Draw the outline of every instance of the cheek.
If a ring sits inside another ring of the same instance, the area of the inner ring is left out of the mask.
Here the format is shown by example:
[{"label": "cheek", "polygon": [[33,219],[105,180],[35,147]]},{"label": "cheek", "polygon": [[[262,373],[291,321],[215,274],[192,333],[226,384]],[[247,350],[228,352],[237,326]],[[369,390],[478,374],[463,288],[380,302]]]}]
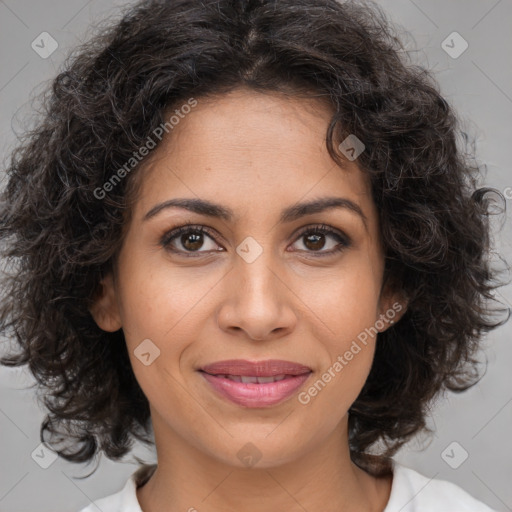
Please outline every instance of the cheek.
[{"label": "cheek", "polygon": [[161,263],[138,265],[136,258],[132,258],[131,264],[124,267],[123,288],[119,291],[122,298],[120,311],[124,334],[133,370],[137,380],[152,403],[166,390],[177,387],[175,380],[180,378],[189,347],[193,346],[193,342],[201,338],[201,330],[211,317],[209,306],[209,295],[219,277],[211,272],[207,275],[200,271],[193,273],[188,269],[179,267],[172,269]]},{"label": "cheek", "polygon": [[200,272],[193,273],[189,269],[171,268],[159,262],[153,265],[145,264],[146,272],[143,265],[130,265],[125,268],[124,286],[120,293],[122,298],[121,309],[121,317],[127,341],[131,346],[146,338],[154,339],[156,344],[165,345],[169,340],[180,339],[175,335],[186,327],[192,330],[197,323],[191,320],[196,310],[201,308],[201,303],[208,291],[214,287],[215,280],[211,272],[209,277]]},{"label": "cheek", "polygon": [[339,272],[314,283],[308,283],[308,290],[303,292],[308,299],[307,303],[312,312],[310,319],[318,328],[316,336],[326,352],[328,357],[317,379],[303,397],[302,404],[317,402],[313,407],[335,409],[340,413],[344,413],[357,397],[366,380],[372,365],[377,337],[376,327],[379,291],[380,287],[379,274],[374,272],[367,262],[362,258],[346,265]]},{"label": "cheek", "polygon": [[300,296],[305,298],[305,302],[311,311],[311,319],[322,328],[322,334],[326,336],[325,340],[332,348],[341,350],[345,344],[367,328],[375,324],[378,317],[378,307],[380,287],[379,274],[374,272],[372,268],[363,258],[358,256],[359,262],[356,257],[351,261],[347,261],[335,271],[310,279],[298,280],[295,289],[300,291]]}]

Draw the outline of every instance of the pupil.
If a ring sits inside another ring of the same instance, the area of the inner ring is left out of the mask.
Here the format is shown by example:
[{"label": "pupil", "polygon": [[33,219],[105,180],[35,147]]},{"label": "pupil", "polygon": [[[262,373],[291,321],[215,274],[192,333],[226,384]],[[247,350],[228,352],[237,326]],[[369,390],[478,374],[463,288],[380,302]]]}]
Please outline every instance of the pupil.
[{"label": "pupil", "polygon": [[[187,235],[183,235],[181,241],[184,247],[191,250],[195,250],[200,248],[202,244],[202,234],[185,234]],[[188,240],[192,240],[191,244],[188,243]]]},{"label": "pupil", "polygon": [[323,234],[319,235],[320,234],[315,234],[307,236],[306,235],[306,240],[314,239],[313,240],[313,247],[310,247],[306,241],[305,246],[311,249],[321,249],[323,246],[323,239],[321,243],[319,245],[319,241],[325,236]]}]

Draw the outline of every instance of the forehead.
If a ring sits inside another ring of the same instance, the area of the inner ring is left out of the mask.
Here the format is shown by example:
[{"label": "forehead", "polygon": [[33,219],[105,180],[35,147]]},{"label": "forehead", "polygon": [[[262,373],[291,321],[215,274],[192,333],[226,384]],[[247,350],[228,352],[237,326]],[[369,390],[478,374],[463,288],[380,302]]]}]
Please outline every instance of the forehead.
[{"label": "forehead", "polygon": [[[346,197],[359,204],[371,217],[373,205],[370,195],[368,176],[359,169],[356,162],[346,161],[343,170],[329,156],[325,143],[325,135],[332,113],[328,103],[315,99],[289,97],[279,93],[261,93],[243,89],[215,97],[197,98],[197,105],[181,117],[150,156],[149,164],[141,170],[139,197],[136,207],[139,216],[152,207],[155,202],[168,200],[173,197],[195,197],[228,204],[234,212],[270,210],[280,204],[279,212],[285,206],[308,198],[336,195]],[[177,104],[166,114],[166,119],[181,107]]]}]

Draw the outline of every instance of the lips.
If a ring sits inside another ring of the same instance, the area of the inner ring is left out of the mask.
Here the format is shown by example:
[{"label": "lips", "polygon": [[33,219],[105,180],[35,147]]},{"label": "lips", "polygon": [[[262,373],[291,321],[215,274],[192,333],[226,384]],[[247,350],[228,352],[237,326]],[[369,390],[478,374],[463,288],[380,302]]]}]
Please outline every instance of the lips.
[{"label": "lips", "polygon": [[245,407],[267,407],[278,403],[290,397],[306,382],[312,372],[311,368],[301,364],[282,360],[270,360],[254,362],[243,360],[227,360],[204,366],[200,371],[206,381],[216,393],[236,404]]},{"label": "lips", "polygon": [[238,359],[236,360],[225,360],[203,366],[201,370],[211,375],[215,375],[249,377],[273,377],[285,375],[293,375],[291,376],[301,375],[313,371],[308,366],[285,360],[268,360],[252,362],[247,360]]}]

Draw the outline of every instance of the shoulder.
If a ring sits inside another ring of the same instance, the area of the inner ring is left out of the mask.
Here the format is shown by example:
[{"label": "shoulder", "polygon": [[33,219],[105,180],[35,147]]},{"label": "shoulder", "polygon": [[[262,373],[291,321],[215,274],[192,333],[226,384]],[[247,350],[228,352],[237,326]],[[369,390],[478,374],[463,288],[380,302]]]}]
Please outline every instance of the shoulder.
[{"label": "shoulder", "polygon": [[142,512],[137,499],[136,491],[137,487],[145,483],[156,469],[156,465],[142,465],[129,478],[122,489],[114,494],[98,499],[78,512],[98,512],[99,509],[102,512]]},{"label": "shoulder", "polygon": [[390,498],[384,512],[436,512],[447,510],[461,512],[497,512],[475,498],[465,490],[453,483],[448,481],[427,477],[410,468],[394,462],[393,467],[393,480]]}]

